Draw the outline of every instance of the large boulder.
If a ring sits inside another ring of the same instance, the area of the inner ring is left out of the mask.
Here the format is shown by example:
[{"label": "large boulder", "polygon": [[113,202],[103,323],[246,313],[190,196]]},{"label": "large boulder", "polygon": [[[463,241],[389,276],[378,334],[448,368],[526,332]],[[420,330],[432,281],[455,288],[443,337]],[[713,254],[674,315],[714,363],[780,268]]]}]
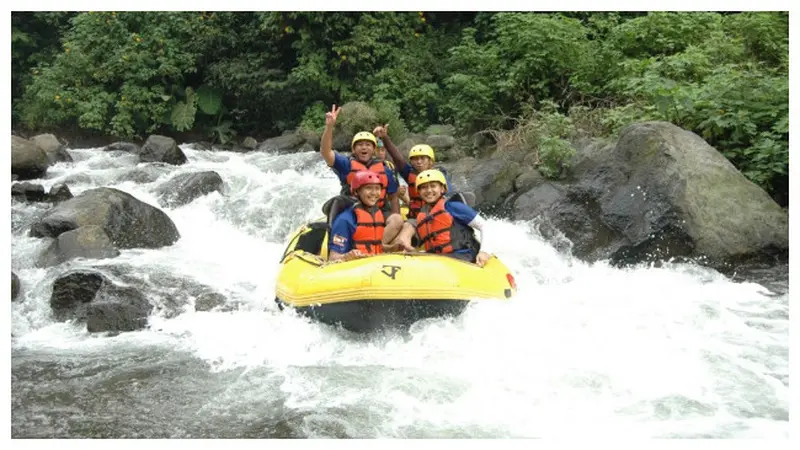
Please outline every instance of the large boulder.
[{"label": "large boulder", "polygon": [[21,180],[40,178],[44,176],[51,163],[45,151],[34,142],[12,134],[11,151],[11,172]]},{"label": "large boulder", "polygon": [[578,151],[569,183],[556,183],[559,194],[551,201],[543,201],[543,190],[535,188],[519,196],[514,205],[517,219],[538,219],[552,224],[576,244],[578,256],[587,256],[591,259],[610,257],[613,261],[626,263],[683,256],[690,257],[706,257],[713,261],[722,261],[788,249],[788,214],[773,201],[765,191],[748,180],[720,153],[695,134],[665,122],[644,122],[623,129],[616,145],[586,145]]},{"label": "large boulder", "polygon": [[174,165],[180,165],[184,164],[188,161],[184,153],[178,146],[175,140],[169,137],[158,135],[150,135],[138,153],[140,161],[145,162],[162,162]]},{"label": "large boulder", "polygon": [[51,164],[59,162],[72,162],[73,159],[67,150],[67,146],[63,144],[52,134],[46,133],[48,134],[42,134],[32,137],[31,140],[44,150]]},{"label": "large boulder", "polygon": [[543,236],[557,242],[561,241],[562,234],[572,242],[572,254],[592,260],[607,257],[610,251],[619,247],[613,244],[619,240],[618,232],[604,223],[596,201],[575,187],[564,183],[548,181],[536,185],[515,198],[513,202],[516,219],[536,221]]},{"label": "large boulder", "polygon": [[54,281],[50,302],[55,317],[59,320],[73,320],[86,321],[88,332],[103,332],[108,331],[117,332],[138,330],[146,327],[149,314],[153,310],[153,306],[142,293],[135,288],[127,286],[118,286],[101,273],[93,271],[78,271],[67,272]]},{"label": "large boulder", "polygon": [[475,196],[476,207],[481,209],[490,208],[501,204],[505,198],[515,192],[515,179],[523,173],[523,169],[517,164],[501,158],[478,159],[471,157],[467,157],[452,163],[443,163],[439,165],[447,171],[451,183],[456,191],[467,191],[474,192]]},{"label": "large boulder", "polygon": [[60,234],[44,251],[40,256],[37,262],[37,267],[46,267],[56,265],[75,258],[100,259],[117,257],[120,253],[103,229],[104,228],[94,225],[87,225]]},{"label": "large boulder", "polygon": [[57,237],[62,233],[82,227],[94,225],[100,227],[111,240],[115,247],[122,249],[127,248],[157,248],[170,245],[179,239],[180,235],[175,225],[168,215],[159,209],[141,201],[129,194],[114,188],[103,187],[88,190],[73,198],[63,202],[48,211],[36,222],[31,226],[30,235],[36,237]]},{"label": "large boulder", "polygon": [[157,188],[155,192],[159,197],[159,201],[162,205],[172,207],[184,205],[189,203],[197,198],[215,191],[221,191],[223,187],[223,181],[219,174],[213,171],[205,171],[194,173],[186,173],[178,175],[167,181]]}]

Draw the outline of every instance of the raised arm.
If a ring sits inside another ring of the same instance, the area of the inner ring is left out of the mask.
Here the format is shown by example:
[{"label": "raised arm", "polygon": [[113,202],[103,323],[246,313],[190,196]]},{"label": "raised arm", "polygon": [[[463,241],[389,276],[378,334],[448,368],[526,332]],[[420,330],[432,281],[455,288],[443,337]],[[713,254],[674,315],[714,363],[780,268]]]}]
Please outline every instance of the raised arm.
[{"label": "raised arm", "polygon": [[405,160],[397,148],[396,148],[388,135],[388,124],[376,127],[373,132],[374,136],[381,138],[387,151],[391,157],[398,171],[402,172],[406,164]]},{"label": "raised arm", "polygon": [[337,108],[335,104],[332,107],[331,111],[326,113],[325,122],[325,128],[321,138],[320,152],[327,165],[332,168],[335,160],[335,154],[333,150],[333,139],[332,134],[336,123],[337,117],[342,107]]}]

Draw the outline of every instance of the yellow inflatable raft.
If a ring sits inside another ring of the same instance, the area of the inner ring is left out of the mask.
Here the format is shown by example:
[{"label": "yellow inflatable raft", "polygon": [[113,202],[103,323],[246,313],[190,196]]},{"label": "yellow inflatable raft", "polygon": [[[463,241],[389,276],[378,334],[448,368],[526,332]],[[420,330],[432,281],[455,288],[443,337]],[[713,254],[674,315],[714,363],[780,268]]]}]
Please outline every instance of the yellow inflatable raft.
[{"label": "yellow inflatable raft", "polygon": [[292,233],[282,259],[276,284],[276,301],[281,308],[289,306],[314,319],[354,331],[367,331],[389,327],[406,326],[424,318],[459,315],[471,301],[504,301],[516,294],[516,284],[511,271],[494,255],[484,267],[449,257],[419,252],[413,253],[389,253],[343,262],[327,262],[329,221],[323,217],[300,227]]}]

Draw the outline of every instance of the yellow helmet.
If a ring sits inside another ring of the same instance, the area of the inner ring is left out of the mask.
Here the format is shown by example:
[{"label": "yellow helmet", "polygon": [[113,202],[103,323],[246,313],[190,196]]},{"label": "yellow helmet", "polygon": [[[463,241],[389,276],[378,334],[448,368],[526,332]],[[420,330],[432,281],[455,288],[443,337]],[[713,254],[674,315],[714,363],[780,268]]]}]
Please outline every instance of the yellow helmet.
[{"label": "yellow helmet", "polygon": [[419,144],[412,147],[409,152],[409,159],[416,156],[426,156],[430,157],[433,162],[435,162],[435,156],[433,148],[426,144]]},{"label": "yellow helmet", "polygon": [[362,131],[355,134],[352,140],[351,145],[351,149],[353,148],[356,142],[364,140],[372,142],[377,149],[377,140],[375,136],[371,133],[366,131]]},{"label": "yellow helmet", "polygon": [[434,181],[440,182],[444,187],[445,193],[447,190],[447,183],[446,179],[444,175],[441,171],[434,169],[429,169],[431,170],[426,170],[417,175],[416,179],[415,184],[416,189],[419,190],[421,186],[427,183]]}]

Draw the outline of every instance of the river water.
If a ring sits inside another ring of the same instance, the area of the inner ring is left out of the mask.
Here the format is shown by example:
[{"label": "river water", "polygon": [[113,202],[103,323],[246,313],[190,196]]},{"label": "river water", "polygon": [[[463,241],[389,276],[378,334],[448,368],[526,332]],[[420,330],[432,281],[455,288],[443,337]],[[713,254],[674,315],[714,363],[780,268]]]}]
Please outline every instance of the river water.
[{"label": "river water", "polygon": [[[153,250],[129,249],[114,259],[73,261],[41,270],[34,263],[48,241],[26,236],[31,224],[49,205],[11,202],[11,267],[22,280],[23,294],[11,307],[11,436],[18,438],[316,438],[621,437],[789,438],[789,320],[788,263],[765,268],[741,268],[734,275],[687,263],[619,269],[604,263],[589,264],[571,257],[563,244],[543,240],[535,224],[491,219],[489,232],[500,236],[495,253],[513,270],[520,290],[508,303],[473,304],[461,317],[420,322],[407,331],[356,336],[279,310],[273,302],[276,270],[288,233],[306,220],[317,217],[323,202],[338,191],[338,182],[316,152],[285,155],[198,150],[182,144],[190,163],[178,167],[139,164],[135,156],[95,149],[70,150],[75,162],[56,164],[40,182],[46,188],[65,181],[74,194],[100,186],[115,187],[157,206],[154,190],[177,173],[213,170],[221,175],[226,188],[177,208],[162,208],[177,225],[182,238],[171,247]],[[48,304],[54,279],[71,268],[120,269],[139,281],[144,293],[166,275],[211,286],[228,299],[220,310],[195,313],[191,297],[180,314],[151,316],[148,330],[112,335],[87,333],[84,325],[53,320]],[[149,170],[152,181],[130,175]]]}]

